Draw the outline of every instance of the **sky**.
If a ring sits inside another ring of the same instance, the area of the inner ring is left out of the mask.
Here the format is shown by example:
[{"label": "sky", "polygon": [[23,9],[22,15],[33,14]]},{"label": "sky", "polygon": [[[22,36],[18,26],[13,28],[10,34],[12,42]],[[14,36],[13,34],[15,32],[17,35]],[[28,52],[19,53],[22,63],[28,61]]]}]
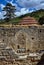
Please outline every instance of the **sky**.
[{"label": "sky", "polygon": [[3,11],[2,12],[3,8],[4,6],[5,8],[5,5],[9,2],[16,7],[16,11],[15,12],[16,16],[24,15],[24,14],[33,12],[34,11],[41,9],[44,9],[44,0],[0,0],[0,19],[5,17],[2,16],[6,13]]}]

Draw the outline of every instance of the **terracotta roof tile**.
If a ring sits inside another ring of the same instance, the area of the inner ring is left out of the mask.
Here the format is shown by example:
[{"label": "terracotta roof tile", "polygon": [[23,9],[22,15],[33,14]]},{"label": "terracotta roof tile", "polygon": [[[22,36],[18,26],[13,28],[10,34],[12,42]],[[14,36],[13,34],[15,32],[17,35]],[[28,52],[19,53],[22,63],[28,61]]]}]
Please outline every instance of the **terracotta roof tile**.
[{"label": "terracotta roof tile", "polygon": [[21,19],[19,24],[21,25],[25,25],[34,24],[38,24],[38,22],[32,17],[28,17],[30,16],[26,17],[25,17]]}]

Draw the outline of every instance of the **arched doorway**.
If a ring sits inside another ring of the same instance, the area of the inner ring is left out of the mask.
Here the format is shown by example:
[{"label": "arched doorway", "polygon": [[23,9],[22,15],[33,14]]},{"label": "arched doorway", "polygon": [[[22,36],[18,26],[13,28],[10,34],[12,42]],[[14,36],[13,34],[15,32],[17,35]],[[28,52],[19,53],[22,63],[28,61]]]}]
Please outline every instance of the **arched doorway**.
[{"label": "arched doorway", "polygon": [[18,43],[17,47],[17,51],[22,52],[22,53],[25,52],[26,48],[26,36],[23,31],[19,31],[21,32],[18,32],[17,41],[18,41],[17,45]]},{"label": "arched doorway", "polygon": [[22,30],[18,31],[15,35],[16,47],[16,52],[18,49],[18,53],[20,49],[20,52],[24,53],[25,52],[30,50],[31,48],[30,49],[31,45],[31,41],[29,36],[28,33]]}]

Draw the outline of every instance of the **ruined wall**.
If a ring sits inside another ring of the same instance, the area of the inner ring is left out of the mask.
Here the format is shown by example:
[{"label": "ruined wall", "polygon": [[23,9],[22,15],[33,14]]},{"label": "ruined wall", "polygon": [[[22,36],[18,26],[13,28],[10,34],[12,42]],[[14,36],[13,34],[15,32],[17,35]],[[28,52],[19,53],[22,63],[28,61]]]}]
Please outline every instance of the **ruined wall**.
[{"label": "ruined wall", "polygon": [[10,46],[11,47],[15,50],[17,50],[19,48],[26,48],[26,50],[35,51],[40,50],[44,50],[44,26],[16,26],[18,27],[14,26],[16,27],[9,27],[11,28],[4,27],[0,27],[0,43],[4,43],[6,46]]}]

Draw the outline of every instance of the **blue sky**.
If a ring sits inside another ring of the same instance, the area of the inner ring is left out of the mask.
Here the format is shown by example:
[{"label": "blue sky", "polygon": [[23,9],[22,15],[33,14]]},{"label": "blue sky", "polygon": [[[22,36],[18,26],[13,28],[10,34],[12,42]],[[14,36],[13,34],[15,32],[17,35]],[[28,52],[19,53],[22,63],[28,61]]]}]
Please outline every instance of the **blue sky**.
[{"label": "blue sky", "polygon": [[2,12],[3,7],[5,7],[6,3],[9,2],[13,5],[16,6],[16,13],[15,11],[16,16],[24,15],[24,14],[33,12],[33,11],[41,9],[44,9],[44,0],[0,0],[0,19],[4,17],[2,16],[6,13],[4,12]]}]

